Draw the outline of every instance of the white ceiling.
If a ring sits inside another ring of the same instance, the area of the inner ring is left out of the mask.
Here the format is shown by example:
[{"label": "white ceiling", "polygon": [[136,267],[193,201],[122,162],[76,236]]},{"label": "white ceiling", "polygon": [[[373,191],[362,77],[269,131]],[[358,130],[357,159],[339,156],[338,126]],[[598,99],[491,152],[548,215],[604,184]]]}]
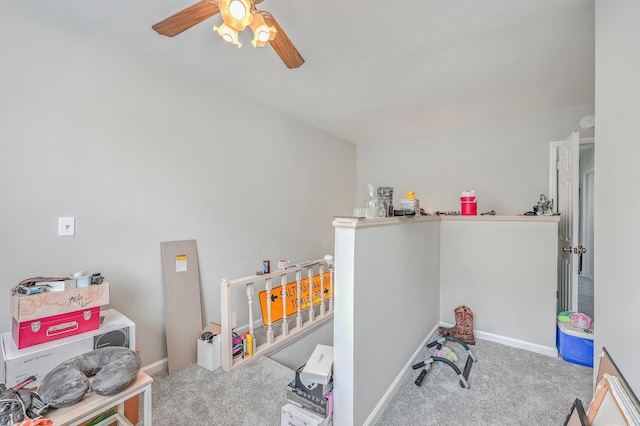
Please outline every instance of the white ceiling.
[{"label": "white ceiling", "polygon": [[[224,43],[211,27],[221,24],[221,17],[217,15],[172,38],[161,36],[150,28],[153,24],[196,2],[192,0],[32,0],[52,11],[84,24],[174,63],[309,124],[356,143],[391,142],[431,132],[476,124],[500,118],[594,103],[594,0],[413,0],[395,1],[369,0],[265,0],[257,8],[271,12],[307,62],[296,70],[287,69],[270,46],[258,49],[250,45],[251,30],[241,33],[242,48]],[[403,8],[396,16],[392,10]]]}]

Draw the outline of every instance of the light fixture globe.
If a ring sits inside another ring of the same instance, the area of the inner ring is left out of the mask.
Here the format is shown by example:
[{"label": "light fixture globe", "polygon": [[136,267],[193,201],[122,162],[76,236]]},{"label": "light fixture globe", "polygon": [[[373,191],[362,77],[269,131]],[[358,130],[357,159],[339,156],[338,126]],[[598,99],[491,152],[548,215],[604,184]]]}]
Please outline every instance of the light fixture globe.
[{"label": "light fixture globe", "polygon": [[238,21],[242,21],[248,12],[247,8],[245,6],[241,1],[237,0],[235,1],[231,1],[229,5],[229,10],[230,14],[234,19]]},{"label": "light fixture globe", "polygon": [[224,41],[232,44],[236,44],[239,48],[243,44],[239,42],[238,35],[238,31],[235,29],[230,27],[224,23],[218,27],[214,26],[213,29],[221,36]]},{"label": "light fixture globe", "polygon": [[251,24],[253,17],[251,13],[252,6],[248,0],[219,0],[219,5],[220,13],[225,24],[230,27],[238,31],[244,30],[247,25]]},{"label": "light fixture globe", "polygon": [[276,26],[268,26],[265,21],[264,17],[259,11],[253,15],[253,20],[250,26],[253,31],[254,37],[251,43],[256,47],[263,47],[268,41],[272,40],[276,37],[277,31]]}]

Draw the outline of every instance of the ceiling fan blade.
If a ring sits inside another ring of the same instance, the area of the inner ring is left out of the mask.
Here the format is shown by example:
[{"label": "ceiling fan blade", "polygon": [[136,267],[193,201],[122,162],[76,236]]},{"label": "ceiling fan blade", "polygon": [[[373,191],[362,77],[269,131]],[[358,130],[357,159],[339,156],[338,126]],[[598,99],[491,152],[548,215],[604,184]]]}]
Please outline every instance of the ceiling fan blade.
[{"label": "ceiling fan blade", "polygon": [[172,37],[213,16],[219,12],[219,5],[213,1],[205,0],[201,1],[186,8],[159,22],[151,27],[158,33],[165,36]]},{"label": "ceiling fan blade", "polygon": [[277,30],[277,33],[274,39],[269,41],[269,43],[287,67],[291,69],[300,67],[305,61],[277,22],[270,13],[261,11],[265,19],[266,24],[269,26],[275,26]]}]

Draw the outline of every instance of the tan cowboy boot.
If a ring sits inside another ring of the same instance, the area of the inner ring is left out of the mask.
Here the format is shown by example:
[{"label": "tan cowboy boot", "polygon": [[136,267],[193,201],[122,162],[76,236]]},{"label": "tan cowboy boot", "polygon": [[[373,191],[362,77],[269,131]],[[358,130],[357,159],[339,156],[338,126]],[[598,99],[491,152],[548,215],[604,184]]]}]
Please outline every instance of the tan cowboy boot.
[{"label": "tan cowboy boot", "polygon": [[462,319],[462,315],[464,314],[464,310],[465,306],[461,305],[454,309],[454,314],[456,322],[456,325],[455,325],[451,327],[439,327],[439,333],[440,335],[444,335],[445,333],[449,333],[450,335],[456,332],[457,326]]},{"label": "tan cowboy boot", "polygon": [[451,336],[459,339],[468,344],[475,345],[475,340],[473,318],[473,313],[469,307],[462,305],[455,308],[454,312],[456,321],[456,325],[452,327],[439,327],[439,334],[443,336],[446,332]]}]

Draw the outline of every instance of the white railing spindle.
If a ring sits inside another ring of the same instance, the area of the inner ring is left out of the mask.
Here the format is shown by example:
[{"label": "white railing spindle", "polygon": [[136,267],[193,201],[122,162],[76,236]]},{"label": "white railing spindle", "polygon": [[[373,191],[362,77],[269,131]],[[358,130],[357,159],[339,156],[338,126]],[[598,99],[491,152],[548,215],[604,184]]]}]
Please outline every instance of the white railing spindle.
[{"label": "white railing spindle", "polygon": [[319,270],[320,292],[320,315],[323,316],[326,314],[326,308],[324,294],[324,287],[325,283],[324,272],[324,264],[320,264],[319,266]]},{"label": "white railing spindle", "polygon": [[267,322],[268,326],[267,333],[267,340],[269,344],[273,344],[274,338],[274,332],[272,326],[272,311],[271,307],[272,299],[271,301],[272,286],[272,282],[271,278],[267,278],[265,282],[265,288],[267,292],[266,295],[266,302],[268,315]]},{"label": "white railing spindle", "polygon": [[307,269],[308,277],[308,288],[307,286],[309,301],[309,316],[308,320],[311,324],[315,319],[315,315],[313,303],[313,264]]},{"label": "white railing spindle", "polygon": [[296,290],[296,298],[297,296],[296,305],[297,309],[296,322],[296,327],[300,329],[302,328],[303,320],[302,322],[301,299],[301,271],[296,271],[296,281],[297,285]]},{"label": "white railing spindle", "polygon": [[286,289],[287,283],[287,275],[285,274],[281,276],[281,290],[282,312],[283,310],[282,319],[282,335],[285,337],[289,335],[289,327],[287,315],[287,305],[286,307],[287,299]]},{"label": "white railing spindle", "polygon": [[[246,291],[247,299],[249,314],[249,332],[253,338],[255,336],[254,330],[253,307],[253,300],[254,290],[253,283],[248,283],[246,287]],[[252,338],[252,348],[251,353],[255,353],[255,339]]]},{"label": "white railing spindle", "polygon": [[221,286],[221,363],[224,370],[229,371],[233,365],[232,344],[232,333],[234,325],[232,323],[231,300],[231,290],[229,281],[223,278]]}]

